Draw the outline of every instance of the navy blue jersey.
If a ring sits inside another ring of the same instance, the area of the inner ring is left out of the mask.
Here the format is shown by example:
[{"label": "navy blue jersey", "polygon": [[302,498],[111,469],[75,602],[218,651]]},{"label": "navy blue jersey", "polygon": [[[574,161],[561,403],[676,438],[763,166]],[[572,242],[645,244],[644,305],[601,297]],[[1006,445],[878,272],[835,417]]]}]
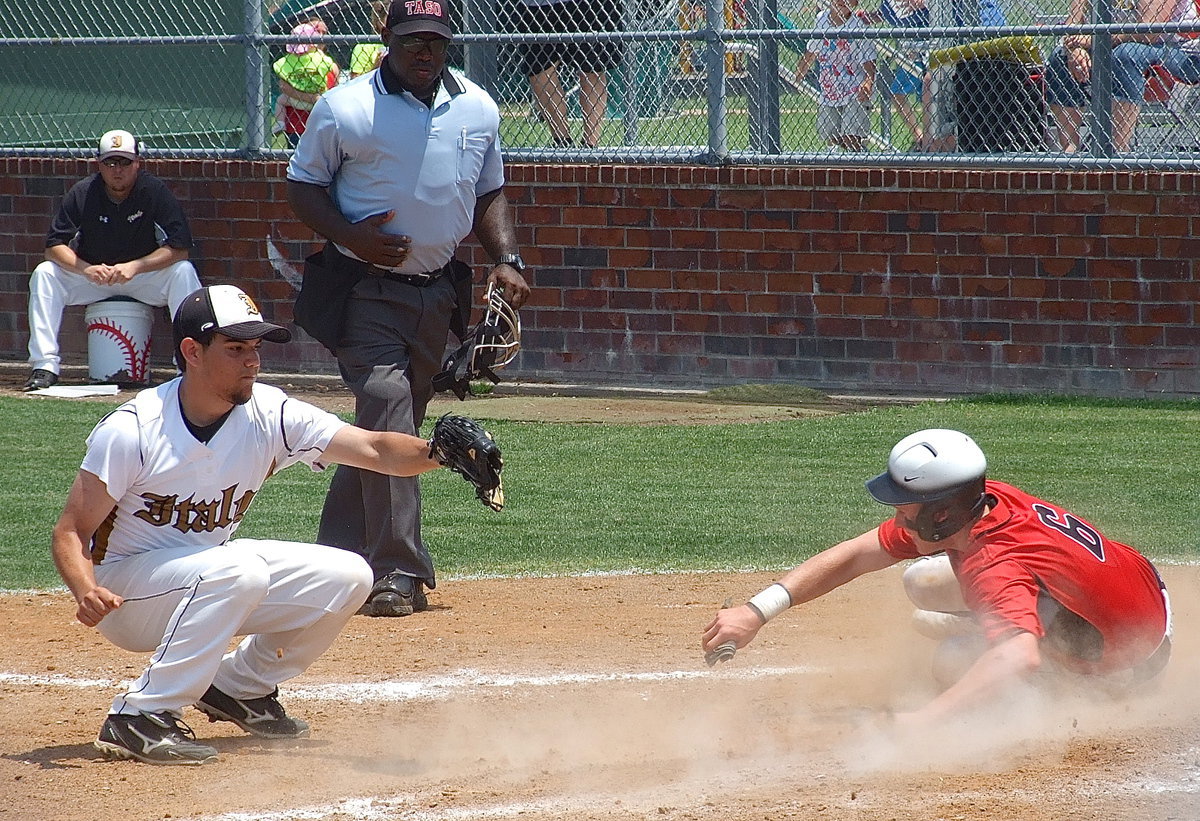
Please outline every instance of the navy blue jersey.
[{"label": "navy blue jersey", "polygon": [[142,258],[164,245],[189,251],[193,245],[190,229],[178,201],[161,180],[144,171],[139,173],[129,194],[121,203],[113,203],[109,197],[99,172],[77,183],[68,191],[47,235],[46,247],[75,244],[75,251],[81,259],[91,264],[115,264]]}]

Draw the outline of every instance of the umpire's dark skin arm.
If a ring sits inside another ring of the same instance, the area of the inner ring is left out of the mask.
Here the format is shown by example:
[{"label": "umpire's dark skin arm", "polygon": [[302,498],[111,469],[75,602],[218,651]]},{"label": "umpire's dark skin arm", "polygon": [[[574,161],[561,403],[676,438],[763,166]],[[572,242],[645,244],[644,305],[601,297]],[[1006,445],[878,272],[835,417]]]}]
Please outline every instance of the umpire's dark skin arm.
[{"label": "umpire's dark skin arm", "polygon": [[[486,252],[494,259],[504,254],[518,253],[512,210],[501,188],[479,197],[476,202],[473,221],[473,232]],[[488,279],[502,288],[505,300],[515,309],[519,309],[528,299],[530,288],[520,272],[508,265],[500,264],[492,268]]]}]

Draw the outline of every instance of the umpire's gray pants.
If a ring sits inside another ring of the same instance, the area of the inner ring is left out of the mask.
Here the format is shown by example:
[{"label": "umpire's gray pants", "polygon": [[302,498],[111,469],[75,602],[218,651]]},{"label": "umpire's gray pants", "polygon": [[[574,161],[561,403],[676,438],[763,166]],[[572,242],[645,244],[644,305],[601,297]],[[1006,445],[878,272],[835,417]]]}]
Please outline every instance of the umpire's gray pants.
[{"label": "umpire's gray pants", "polygon": [[[356,397],[356,425],[371,430],[386,430],[415,434],[424,420],[427,405],[433,394],[432,379],[441,369],[448,338],[450,317],[457,301],[450,277],[443,276],[427,287],[419,287],[368,276],[356,284],[345,308],[343,328],[336,353],[342,377]],[[323,508],[317,542],[359,552],[368,562],[377,580],[395,570],[422,580],[430,589],[436,585],[433,563],[420,535],[421,498],[418,478],[388,476],[340,465],[334,475]]]}]

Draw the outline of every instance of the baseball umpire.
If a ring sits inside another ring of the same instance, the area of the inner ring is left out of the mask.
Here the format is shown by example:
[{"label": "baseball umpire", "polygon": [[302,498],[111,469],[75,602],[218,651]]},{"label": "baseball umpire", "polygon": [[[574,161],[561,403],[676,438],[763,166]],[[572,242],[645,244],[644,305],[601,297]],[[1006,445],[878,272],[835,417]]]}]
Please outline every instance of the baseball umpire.
[{"label": "baseball umpire", "polygon": [[[363,557],[337,548],[269,539],[232,538],[267,476],[298,461],[318,469],[330,461],[395,475],[415,476],[444,464],[476,479],[481,490],[499,489],[500,454],[488,436],[467,440],[459,424],[449,441],[360,429],[272,387],[256,384],[262,341],[288,342],[291,331],[266,321],[249,297],[233,285],[197,289],[183,301],[174,318],[176,358],[183,375],[157,388],[145,390],[98,422],[87,441],[87,451],[52,536],[54,564],[77,602],[77,619],[125,650],[154,653],[140,678],[116,698],[94,745],[107,756],[163,764],[199,764],[215,760],[218,751],[197,741],[181,714],[190,703],[214,720],[230,721],[248,733],[265,738],[298,738],[309,733],[307,722],[288,716],[278,700],[278,684],[304,672],[330,645],[370,592],[374,576]],[[234,635],[247,637],[228,653]]]},{"label": "baseball umpire", "polygon": [[[515,310],[530,297],[504,186],[498,107],[486,91],[447,65],[447,51],[453,35],[448,3],[392,0],[382,34],[389,51],[378,69],[320,96],[287,170],[289,202],[299,220],[329,240],[322,251],[308,258],[295,308],[295,321],[336,355],[343,379],[356,397],[356,426],[412,433],[422,424],[442,363],[450,328],[463,340],[472,308],[470,267],[454,259],[455,248],[472,232],[495,262],[487,277]],[[437,586],[433,560],[421,531],[421,495],[416,479],[385,477],[343,465],[332,478],[315,540],[360,553],[372,567],[376,581],[363,613],[381,617],[407,616],[428,608],[425,589]]]},{"label": "baseball umpire", "polygon": [[915,619],[922,632],[946,636],[935,656],[935,670],[945,671],[945,691],[919,710],[894,716],[898,728],[927,726],[984,704],[1039,671],[1074,676],[1108,692],[1152,679],[1165,667],[1170,655],[1171,615],[1166,589],[1153,565],[1133,548],[1107,538],[1077,515],[1004,483],[985,478],[986,457],[969,435],[933,428],[904,437],[891,451],[886,471],[865,484],[876,501],[895,507],[895,516],[876,528],[815,555],[740,606],[721,610],[705,629],[701,646],[712,655],[729,642],[740,648],[751,642],[765,623],[793,605],[811,601],[863,574],[889,567],[905,559],[921,559],[905,571],[904,588],[919,609]]}]

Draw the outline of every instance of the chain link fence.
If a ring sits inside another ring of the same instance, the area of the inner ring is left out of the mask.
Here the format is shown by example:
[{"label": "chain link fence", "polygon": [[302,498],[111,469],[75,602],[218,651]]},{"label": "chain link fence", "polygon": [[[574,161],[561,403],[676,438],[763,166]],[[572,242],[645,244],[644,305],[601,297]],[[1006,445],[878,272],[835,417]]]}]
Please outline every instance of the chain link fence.
[{"label": "chain link fence", "polygon": [[[1068,0],[887,0],[867,8],[855,0],[501,0],[448,0],[458,33],[448,60],[490,91],[502,108],[502,142],[509,160],[708,164],[898,164],[1130,168],[1193,168],[1200,164],[1200,0],[1170,0],[1156,19],[1106,0],[1066,7]],[[273,65],[290,53],[318,49],[337,67],[326,83],[344,82],[379,56],[378,7],[368,0],[294,0],[265,8],[259,0],[180,4],[157,0],[84,1],[8,0],[0,27],[0,153],[89,156],[99,134],[115,127],[131,129],[157,155],[209,157],[286,157],[289,148],[276,111],[280,88]]]}]

